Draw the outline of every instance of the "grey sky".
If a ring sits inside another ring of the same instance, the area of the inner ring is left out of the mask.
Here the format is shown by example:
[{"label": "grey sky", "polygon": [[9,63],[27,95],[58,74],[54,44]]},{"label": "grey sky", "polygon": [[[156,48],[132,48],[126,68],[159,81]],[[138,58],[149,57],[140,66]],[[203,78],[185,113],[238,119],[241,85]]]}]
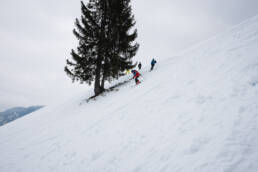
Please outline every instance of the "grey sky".
[{"label": "grey sky", "polygon": [[[0,11],[0,110],[13,106],[22,106],[38,104],[42,104],[47,105],[61,100],[69,96],[87,89],[87,85],[72,84],[70,79],[66,76],[63,70],[65,63],[65,59],[70,56],[70,49],[76,46],[77,42],[72,33],[75,18],[80,17],[80,1],[62,0],[1,0]],[[226,29],[252,16],[257,15],[258,9],[258,0],[162,0],[158,1],[152,0],[145,1],[141,0],[132,0],[133,10],[137,23],[136,26],[139,36],[137,40],[140,44],[140,49],[135,59],[147,62],[153,57],[160,59],[172,56],[177,52]]]}]

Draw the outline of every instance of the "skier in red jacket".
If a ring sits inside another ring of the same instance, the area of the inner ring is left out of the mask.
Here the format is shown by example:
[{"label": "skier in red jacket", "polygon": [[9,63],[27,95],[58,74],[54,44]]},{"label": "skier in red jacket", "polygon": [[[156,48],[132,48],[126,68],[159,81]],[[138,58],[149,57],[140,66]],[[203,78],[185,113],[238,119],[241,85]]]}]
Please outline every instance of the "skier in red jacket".
[{"label": "skier in red jacket", "polygon": [[141,82],[137,79],[139,78],[141,74],[136,70],[133,70],[131,71],[133,75],[133,79],[135,79],[135,83],[138,84]]}]

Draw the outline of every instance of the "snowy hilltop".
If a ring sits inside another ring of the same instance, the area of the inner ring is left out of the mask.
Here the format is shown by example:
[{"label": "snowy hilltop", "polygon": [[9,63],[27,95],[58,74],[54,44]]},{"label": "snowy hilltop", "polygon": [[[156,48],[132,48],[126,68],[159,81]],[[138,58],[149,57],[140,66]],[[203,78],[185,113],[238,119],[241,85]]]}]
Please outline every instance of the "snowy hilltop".
[{"label": "snowy hilltop", "polygon": [[[150,66],[144,66],[140,72],[143,76],[139,78],[142,82],[136,86],[133,80],[124,84],[110,92],[105,93],[94,100],[88,102],[84,100],[92,95],[84,93],[54,107],[48,107],[3,126],[0,129],[0,172],[42,172],[55,171],[62,172],[66,171],[83,172],[209,172],[258,172],[258,48],[258,16],[252,18],[225,32],[199,44],[177,55],[162,61],[158,61],[153,71],[149,72]],[[123,82],[132,77],[128,75],[115,82]]]}]

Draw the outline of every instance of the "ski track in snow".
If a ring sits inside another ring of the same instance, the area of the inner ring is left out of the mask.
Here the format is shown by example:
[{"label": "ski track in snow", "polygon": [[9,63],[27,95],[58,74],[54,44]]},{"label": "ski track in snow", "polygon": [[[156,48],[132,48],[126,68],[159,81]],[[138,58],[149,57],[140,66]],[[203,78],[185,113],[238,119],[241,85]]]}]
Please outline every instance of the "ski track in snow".
[{"label": "ski track in snow", "polygon": [[[143,82],[135,87],[134,80],[117,88],[120,91],[108,92],[87,103],[85,101],[92,93],[85,93],[59,105],[45,108],[0,128],[0,172],[27,172],[31,171],[44,172],[48,171],[105,172],[204,172],[258,172],[258,51],[258,15],[215,37],[201,43],[171,58],[158,62],[153,71],[149,72],[149,65],[140,71],[143,76],[139,79]],[[128,80],[133,76],[125,76],[109,86]]]}]

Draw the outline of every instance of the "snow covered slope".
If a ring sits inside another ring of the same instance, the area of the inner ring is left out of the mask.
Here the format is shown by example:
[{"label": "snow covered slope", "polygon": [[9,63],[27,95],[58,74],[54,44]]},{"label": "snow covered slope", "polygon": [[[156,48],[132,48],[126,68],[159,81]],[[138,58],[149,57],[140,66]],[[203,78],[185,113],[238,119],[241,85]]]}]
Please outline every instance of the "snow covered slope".
[{"label": "snow covered slope", "polygon": [[[90,96],[90,91],[87,96],[85,93],[55,107],[48,107],[0,128],[0,172],[45,172],[49,171],[68,172],[186,172],[258,172],[258,16],[246,21],[224,33],[200,44],[178,55],[159,62],[153,72],[148,72],[149,66],[142,70],[143,77],[143,83],[135,87],[133,81],[119,88],[119,91],[110,92],[105,96],[98,97],[96,101],[85,102],[84,99]],[[120,80],[126,80],[129,76]]]}]

